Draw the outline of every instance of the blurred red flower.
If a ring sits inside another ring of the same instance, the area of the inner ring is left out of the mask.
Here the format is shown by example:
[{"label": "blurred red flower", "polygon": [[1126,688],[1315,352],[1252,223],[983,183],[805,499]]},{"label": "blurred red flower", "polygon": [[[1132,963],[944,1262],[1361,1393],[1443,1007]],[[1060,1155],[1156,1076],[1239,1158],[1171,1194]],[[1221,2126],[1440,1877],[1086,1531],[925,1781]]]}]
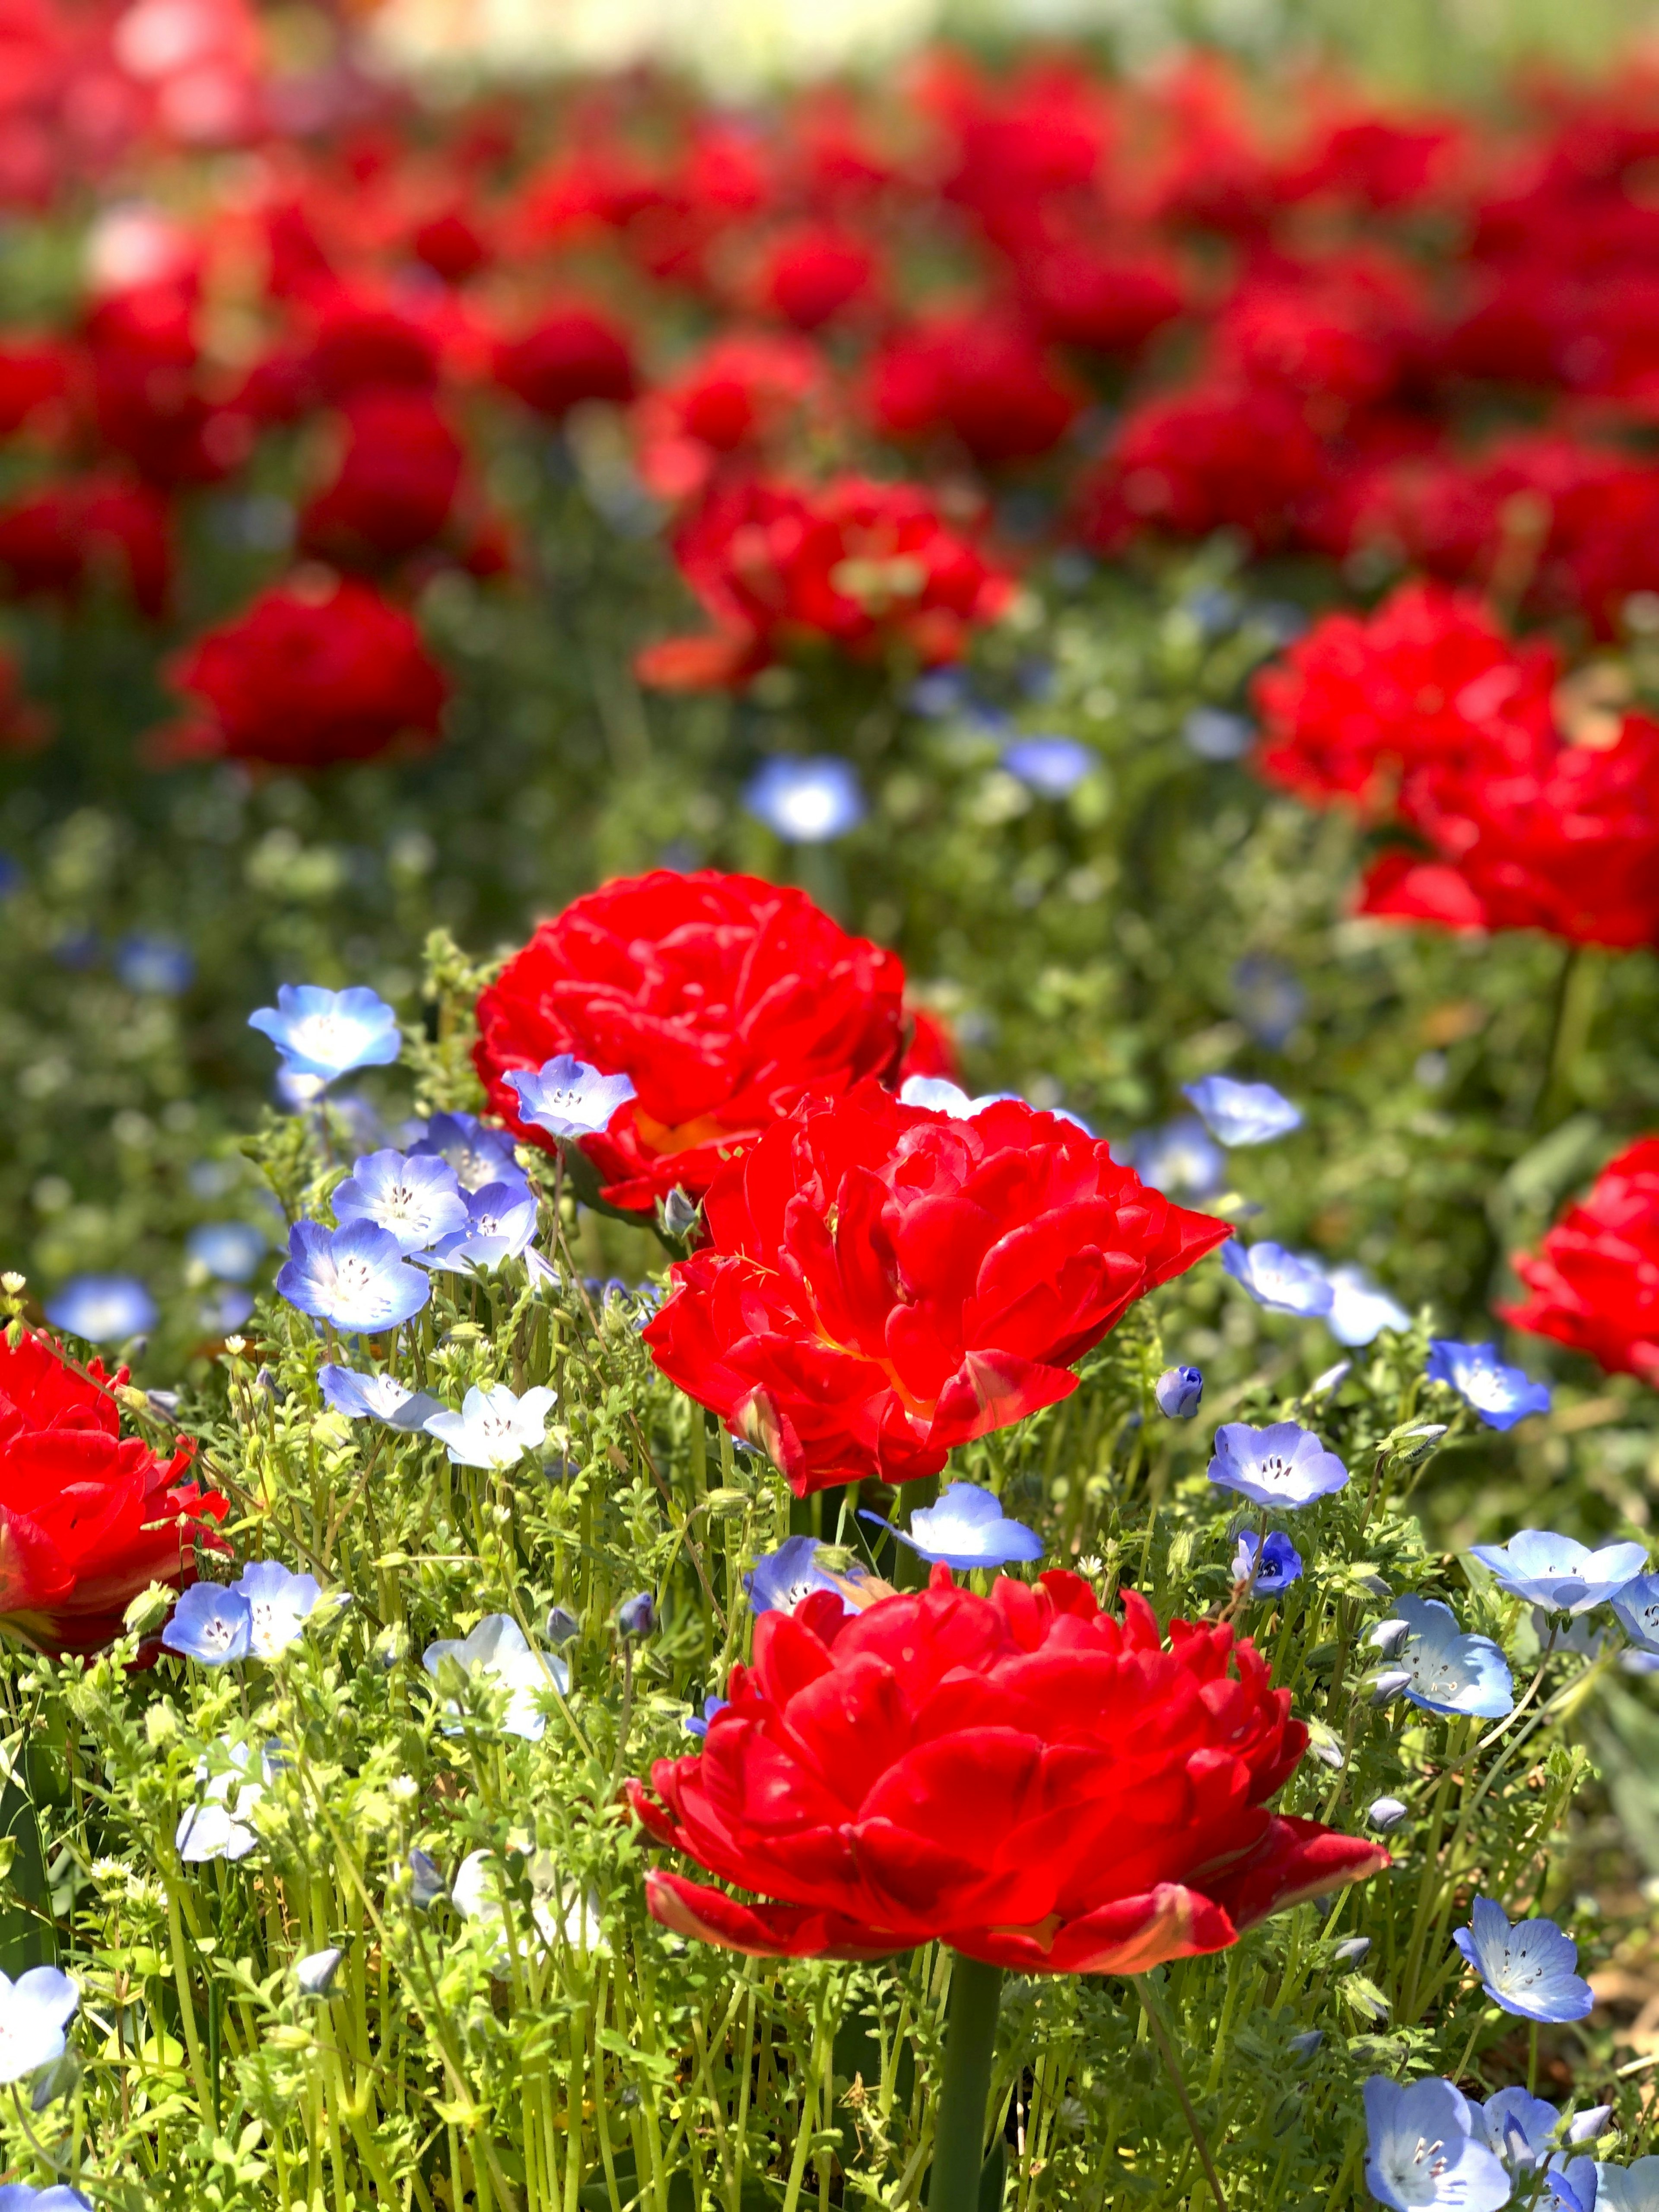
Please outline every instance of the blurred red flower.
[{"label": "blurred red flower", "polygon": [[614,320],[596,308],[572,301],[545,313],[533,326],[495,349],[494,373],[497,382],[536,412],[559,422],[577,404],[591,400],[624,404],[635,398],[638,382],[629,335]]},{"label": "blurred red flower", "polygon": [[1659,1389],[1659,1136],[1648,1136],[1631,1146],[1603,1168],[1589,1194],[1547,1231],[1536,1255],[1517,1254],[1511,1261],[1529,1296],[1498,1310],[1511,1325],[1586,1352],[1607,1372],[1632,1374]]},{"label": "blurred red flower", "polygon": [[444,534],[461,488],[465,459],[463,443],[430,395],[418,390],[394,388],[359,392],[346,403],[343,410],[344,440],[334,478],[304,507],[299,539],[304,550],[351,566],[394,561],[434,544]]},{"label": "blurred red flower", "polygon": [[52,720],[46,711],[23,697],[18,666],[9,653],[0,648],[0,754],[32,752],[48,742],[52,733]]},{"label": "blurred red flower", "polygon": [[581,1140],[611,1205],[642,1212],[678,1187],[700,1199],[723,1164],[805,1097],[836,1096],[865,1076],[890,1077],[899,1060],[903,1034],[902,965],[895,955],[844,932],[802,893],[739,875],[659,872],[604,885],[542,926],[479,998],[475,1062],[494,1109],[521,1139],[553,1149],[547,1133],[518,1118],[519,1097],[504,1078],[567,1052],[610,1074],[628,1074],[637,1092],[603,1134]]},{"label": "blurred red flower", "polygon": [[828,1591],[757,1620],[753,1666],[737,1665],[699,1753],[654,1763],[651,1787],[629,1784],[632,1808],[649,1832],[719,1879],[757,1894],[755,1905],[659,1869],[646,1877],[652,1915],[676,1932],[753,1955],[872,1959],[938,1940],[965,1955],[1019,1972],[1139,1972],[1170,1960],[1221,1950],[1273,1911],[1367,1877],[1389,1863],[1381,1845],[1267,1809],[1303,1757],[1308,1735],[1253,1644],[1224,1625],[1172,1621],[1167,1649],[1146,1599],[1125,1591],[1121,1620],[1104,1613],[1081,1577],[1050,1571],[1034,1586],[999,1577],[988,1599],[955,1587],[949,1569],[936,1567],[927,1591],[890,1596],[852,1614]]},{"label": "blurred red flower", "polygon": [[96,431],[105,448],[125,457],[148,481],[164,488],[217,482],[245,457],[251,445],[251,426],[243,416],[214,403],[204,384],[193,293],[188,283],[157,283],[123,290],[98,302],[87,318],[86,336],[91,365]]},{"label": "blurred red flower", "polygon": [[154,1581],[182,1589],[194,1579],[194,1547],[228,1551],[210,1526],[228,1510],[223,1496],[185,1480],[193,1447],[185,1443],[167,1460],[137,1437],[123,1438],[112,1387],[126,1380],[125,1369],[112,1378],[95,1360],[84,1375],[69,1364],[50,1339],[25,1331],[13,1346],[0,1334],[0,1629],[39,1649],[55,1653],[93,1652],[122,1633],[124,1609]]},{"label": "blurred red flower", "polygon": [[1036,458],[1053,449],[1085,404],[1083,390],[1024,321],[1000,312],[986,309],[936,315],[920,320],[889,340],[870,369],[869,404],[873,424],[883,435],[903,441],[940,433],[956,439],[975,461],[989,466]]},{"label": "blurred red flower", "polygon": [[830,1105],[810,1099],[715,1177],[704,1206],[709,1241],[673,1270],[674,1293],[644,1334],[655,1361],[668,1376],[747,1440],[764,1446],[799,1495],[874,1474],[893,1484],[937,1474],[952,1448],[1057,1401],[1078,1387],[1072,1367],[1146,1292],[1186,1270],[1231,1233],[1226,1223],[1173,1206],[1075,1123],[1006,1100],[965,1121],[909,1105],[867,1082]]},{"label": "blurred red flower", "polygon": [[100,471],[38,487],[0,507],[0,575],[8,591],[21,597],[52,597],[73,605],[96,582],[114,586],[152,620],[165,613],[170,596],[174,558],[168,502],[157,489],[111,471]]},{"label": "blurred red flower", "polygon": [[663,500],[679,501],[702,490],[720,467],[738,459],[752,467],[825,400],[828,381],[824,363],[814,348],[801,338],[772,333],[735,332],[714,340],[673,378],[649,392],[635,410],[641,476],[649,489]]},{"label": "blurred red flower", "polygon": [[1194,538],[1230,526],[1260,547],[1279,544],[1293,535],[1298,511],[1322,487],[1327,467],[1324,453],[1297,400],[1273,387],[1214,382],[1144,402],[1127,412],[1103,458],[1086,478],[1079,496],[1079,525],[1088,544],[1109,554],[1148,529]]},{"label": "blurred red flower", "polygon": [[152,757],[159,765],[193,757],[222,757],[293,768],[316,768],[379,756],[401,740],[422,744],[436,741],[448,686],[410,617],[362,581],[303,574],[261,593],[243,613],[199,638],[170,665],[169,682],[198,705],[198,711],[153,741]]},{"label": "blurred red flower", "polygon": [[755,273],[752,287],[755,304],[776,314],[804,332],[815,332],[854,309],[878,304],[882,264],[875,247],[860,234],[830,222],[806,222],[788,229],[769,242]]},{"label": "blurred red flower", "polygon": [[74,362],[70,349],[56,338],[14,332],[0,343],[0,435],[9,436],[60,411],[70,392]]}]

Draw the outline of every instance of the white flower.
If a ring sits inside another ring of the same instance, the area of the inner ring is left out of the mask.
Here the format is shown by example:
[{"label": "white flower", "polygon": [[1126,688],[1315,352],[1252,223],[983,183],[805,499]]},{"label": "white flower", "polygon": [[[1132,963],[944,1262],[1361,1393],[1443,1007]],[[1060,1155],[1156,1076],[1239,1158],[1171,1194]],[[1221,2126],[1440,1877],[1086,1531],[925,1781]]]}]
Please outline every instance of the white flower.
[{"label": "white flower", "polygon": [[[568,1689],[568,1668],[562,1660],[532,1650],[517,1623],[507,1614],[487,1614],[465,1639],[441,1639],[428,1646],[422,1659],[425,1670],[436,1680],[444,1660],[451,1660],[468,1674],[475,1670],[508,1692],[508,1705],[501,1725],[506,1732],[532,1741],[540,1740],[547,1723],[538,1703],[551,1681],[562,1695]],[[459,1734],[459,1724],[447,1732]]]},{"label": "white flower", "polygon": [[460,1412],[447,1411],[430,1416],[425,1423],[427,1431],[446,1443],[452,1464],[493,1468],[510,1466],[544,1441],[549,1411],[556,1401],[556,1391],[544,1385],[528,1389],[521,1398],[505,1384],[488,1389],[474,1386],[468,1390]]},{"label": "white flower", "polygon": [[[583,1893],[559,1875],[551,1856],[538,1850],[526,1855],[525,1870],[532,1892],[532,1920],[544,1945],[551,1948],[562,1939],[571,1949],[591,1955],[608,1949],[595,1892]],[[498,1929],[502,1932],[490,1960],[493,1973],[506,1973],[509,1956],[502,1903],[507,1871],[495,1852],[480,1849],[469,1855],[458,1869],[450,1890],[457,1912],[487,1932]]]},{"label": "white flower", "polygon": [[0,1972],[0,2083],[13,2083],[33,2075],[63,2056],[65,2047],[64,2028],[78,2007],[78,1990],[75,1983],[54,1967],[39,1966],[26,1971],[15,1983]]},{"label": "white flower", "polygon": [[189,1863],[222,1858],[234,1862],[246,1856],[260,1839],[245,1818],[259,1804],[272,1773],[270,1759],[262,1757],[255,1767],[252,1748],[245,1744],[225,1747],[230,1765],[210,1779],[206,1761],[198,1766],[198,1779],[205,1783],[204,1802],[187,1809],[175,1831],[175,1846],[182,1860]]}]

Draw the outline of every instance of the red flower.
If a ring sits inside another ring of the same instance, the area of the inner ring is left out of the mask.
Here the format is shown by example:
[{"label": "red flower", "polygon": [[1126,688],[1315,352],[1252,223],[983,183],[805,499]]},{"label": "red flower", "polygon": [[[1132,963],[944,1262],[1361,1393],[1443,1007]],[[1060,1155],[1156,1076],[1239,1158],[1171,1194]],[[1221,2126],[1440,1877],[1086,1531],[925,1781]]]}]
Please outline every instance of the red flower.
[{"label": "red flower", "polygon": [[678,1186],[701,1198],[724,1162],[806,1096],[836,1096],[865,1076],[890,1077],[900,1059],[903,974],[896,956],[845,933],[800,892],[742,876],[661,872],[605,885],[544,924],[480,997],[475,1062],[494,1109],[525,1140],[552,1147],[548,1134],[517,1118],[518,1096],[504,1078],[566,1053],[634,1082],[637,1097],[620,1109],[605,1133],[582,1140],[612,1205],[644,1212]]},{"label": "red flower", "polygon": [[1516,1255],[1512,1264],[1530,1295],[1523,1301],[1498,1310],[1513,1326],[1585,1352],[1608,1372],[1634,1374],[1659,1389],[1659,1135],[1638,1139],[1603,1169],[1586,1199],[1572,1206],[1543,1238],[1539,1255]]},{"label": "red flower", "polygon": [[71,360],[68,349],[60,341],[49,337],[29,337],[18,333],[0,344],[0,435],[12,436],[32,422],[47,417],[66,400],[70,387]]},{"label": "red flower", "polygon": [[1035,222],[1012,256],[1012,270],[1023,304],[1035,325],[1051,341],[1108,355],[1124,356],[1139,352],[1155,333],[1182,313],[1189,289],[1184,271],[1173,255],[1153,244],[1102,240],[1096,223],[1062,224],[1051,219]]},{"label": "red flower", "polygon": [[1082,493],[1080,520],[1086,540],[1102,552],[1113,552],[1146,528],[1194,538],[1228,526],[1241,531],[1259,546],[1282,543],[1291,535],[1297,510],[1318,492],[1327,471],[1323,453],[1298,404],[1277,389],[1211,383],[1143,404],[1130,411]]},{"label": "red flower", "polygon": [[901,440],[943,432],[955,437],[975,461],[990,465],[1035,458],[1052,450],[1083,408],[1084,394],[1024,324],[994,311],[971,311],[921,320],[890,341],[871,371],[870,406],[874,423],[882,434]]},{"label": "red flower", "polygon": [[194,1579],[193,1547],[198,1540],[220,1552],[228,1548],[209,1528],[228,1510],[224,1497],[183,1480],[193,1448],[185,1444],[166,1461],[137,1438],[123,1439],[112,1384],[125,1381],[125,1370],[112,1379],[95,1360],[85,1376],[69,1365],[49,1339],[26,1333],[11,1346],[0,1334],[0,1627],[32,1645],[55,1653],[94,1651],[121,1634],[125,1608],[154,1580],[182,1589]]},{"label": "red flower", "polygon": [[266,590],[240,615],[200,638],[171,665],[173,687],[200,703],[200,714],[160,738],[155,751],[159,761],[217,756],[295,768],[316,768],[382,754],[401,738],[428,744],[435,740],[448,686],[410,617],[361,581],[304,576]]},{"label": "red flower", "polygon": [[442,366],[443,343],[438,313],[417,313],[401,301],[369,289],[326,281],[313,294],[309,337],[304,357],[306,374],[315,398],[337,405],[362,392],[395,387],[420,392],[435,389]]},{"label": "red flower", "polygon": [[805,332],[815,332],[855,307],[872,305],[878,286],[881,263],[874,248],[865,238],[838,226],[817,222],[803,224],[775,238],[768,247],[753,282],[756,301]]},{"label": "red flower", "polygon": [[667,687],[699,688],[736,683],[776,660],[810,648],[830,646],[860,660],[878,660],[896,649],[932,665],[960,658],[971,627],[995,619],[1012,596],[1012,579],[993,565],[970,540],[948,526],[921,488],[849,477],[811,490],[779,481],[744,480],[714,492],[678,535],[674,550],[688,581],[721,627],[714,637],[671,641],[646,649],[637,665],[643,680]]},{"label": "red flower", "polygon": [[757,1905],[659,1869],[646,1877],[652,1915],[675,1931],[754,1955],[872,1959],[931,1942],[1018,1972],[1140,1972],[1169,1960],[1218,1951],[1274,1911],[1367,1877],[1389,1863],[1380,1845],[1267,1808],[1299,1763],[1308,1736],[1254,1645],[1224,1626],[1172,1621],[1167,1650],[1145,1598],[1126,1591],[1121,1620],[1102,1613],[1088,1584],[1069,1572],[1046,1573],[1036,1586],[1000,1577],[988,1600],[957,1588],[941,1566],[926,1592],[890,1596],[851,1615],[832,1593],[814,1593],[793,1613],[772,1610],[756,1622],[754,1665],[738,1665],[699,1753],[654,1763],[652,1795],[630,1783],[630,1803],[649,1832],[720,1879],[758,1894]]},{"label": "red flower", "polygon": [[911,1076],[936,1077],[959,1083],[963,1070],[953,1036],[943,1018],[923,1007],[906,1004],[911,1030],[896,1075],[899,1085]]},{"label": "red flower", "polygon": [[623,404],[635,398],[637,379],[629,338],[623,328],[596,309],[573,302],[546,313],[531,330],[496,348],[495,364],[495,381],[537,412],[559,422],[578,404],[596,400]]},{"label": "red flower", "polygon": [[1341,614],[1324,617],[1255,682],[1255,696],[1266,726],[1257,764],[1265,775],[1316,804],[1343,798],[1357,799],[1374,814],[1387,810],[1403,773],[1424,766],[1454,768],[1532,758],[1549,739],[1559,663],[1547,644],[1514,645],[1482,601],[1428,583],[1401,586],[1369,618]]},{"label": "red flower", "polygon": [[0,755],[31,752],[46,744],[52,735],[52,720],[46,711],[33,704],[22,696],[18,667],[10,654],[0,648]]},{"label": "red flower", "polygon": [[218,481],[246,455],[250,441],[249,426],[240,416],[213,405],[203,387],[194,301],[187,285],[159,283],[122,292],[101,301],[88,318],[87,336],[91,360],[97,432],[106,447],[125,457],[148,481],[165,488]]},{"label": "red flower", "polygon": [[345,441],[333,481],[307,504],[300,523],[303,550],[353,565],[396,560],[435,544],[447,528],[460,489],[465,458],[461,441],[428,393],[397,388],[360,392],[343,407]]},{"label": "red flower", "polygon": [[704,1206],[709,1242],[673,1270],[675,1292],[644,1334],[659,1367],[740,1435],[764,1445],[799,1495],[874,1474],[892,1484],[937,1474],[952,1448],[1065,1398],[1078,1386],[1072,1367],[1147,1291],[1184,1271],[1231,1233],[1225,1223],[1170,1205],[1076,1124],[1007,1100],[964,1121],[901,1102],[871,1082],[832,1104],[809,1101],[717,1176]]},{"label": "red flower", "polygon": [[827,381],[823,364],[812,347],[801,339],[778,335],[736,333],[714,341],[674,379],[651,392],[636,409],[642,478],[658,496],[676,501],[702,490],[720,465],[742,455],[751,460],[778,443],[814,402],[823,403]]},{"label": "red flower", "polygon": [[21,596],[50,596],[71,604],[78,601],[94,580],[115,583],[152,620],[164,614],[170,594],[173,557],[168,505],[158,490],[113,474],[98,473],[40,487],[0,507],[0,571],[9,589]]}]

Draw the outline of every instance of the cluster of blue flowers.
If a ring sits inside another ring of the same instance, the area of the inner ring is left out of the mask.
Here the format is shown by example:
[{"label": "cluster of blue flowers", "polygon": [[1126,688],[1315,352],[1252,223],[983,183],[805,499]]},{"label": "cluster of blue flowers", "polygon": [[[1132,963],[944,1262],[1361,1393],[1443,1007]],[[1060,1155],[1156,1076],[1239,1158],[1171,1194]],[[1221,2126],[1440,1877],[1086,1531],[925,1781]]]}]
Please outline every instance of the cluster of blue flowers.
[{"label": "cluster of blue flowers", "polygon": [[1462,2212],[1498,2212],[1510,2205],[1534,2205],[1547,2212],[1659,2212],[1659,2157],[1644,2157],[1626,2166],[1599,2160],[1587,2152],[1607,2135],[1611,2108],[1603,2105],[1566,2117],[1553,2105],[1518,2087],[1502,2090],[1481,2105],[1469,2102],[1451,2081],[1436,2077],[1403,2085],[1380,2075],[1367,2081],[1364,2094],[1369,2139],[1366,2184],[1374,2200],[1399,2212],[1437,2206],[1462,2208]]}]

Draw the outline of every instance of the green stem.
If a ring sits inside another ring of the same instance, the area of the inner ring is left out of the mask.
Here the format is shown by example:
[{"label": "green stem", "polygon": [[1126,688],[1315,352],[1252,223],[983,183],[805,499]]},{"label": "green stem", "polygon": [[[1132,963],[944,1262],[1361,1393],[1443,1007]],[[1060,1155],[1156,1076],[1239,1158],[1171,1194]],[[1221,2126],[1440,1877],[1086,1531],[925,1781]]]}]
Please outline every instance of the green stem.
[{"label": "green stem", "polygon": [[938,2102],[928,2198],[929,2212],[977,2212],[986,2124],[1003,1970],[955,1954],[952,1957],[945,2033],[944,2075]]},{"label": "green stem", "polygon": [[1182,2111],[1218,2212],[1228,2212],[1227,2205],[1199,2117],[1188,2090],[1173,2044],[1156,1999],[1144,1978],[1137,1978],[1135,1985],[1146,2021]]},{"label": "green stem", "polygon": [[1553,1005],[1547,1056],[1534,1119],[1534,1133],[1542,1136],[1563,1118],[1573,1097],[1575,1069],[1589,1042],[1600,991],[1603,963],[1593,949],[1571,943],[1565,949]]}]

